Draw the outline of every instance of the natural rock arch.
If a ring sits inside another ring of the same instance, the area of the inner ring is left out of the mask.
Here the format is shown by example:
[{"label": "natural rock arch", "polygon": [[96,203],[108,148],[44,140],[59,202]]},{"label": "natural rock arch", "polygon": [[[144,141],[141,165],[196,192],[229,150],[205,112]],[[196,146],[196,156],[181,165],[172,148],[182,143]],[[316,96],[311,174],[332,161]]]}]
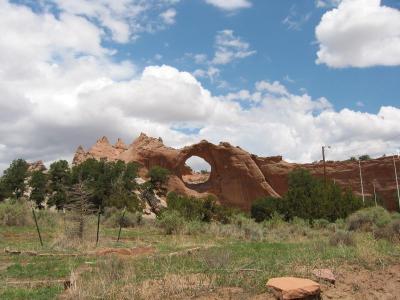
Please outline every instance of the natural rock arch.
[{"label": "natural rock arch", "polygon": [[[286,192],[288,188],[288,174],[296,168],[303,168],[308,170],[316,176],[323,176],[323,163],[301,164],[290,163],[283,160],[281,156],[271,157],[258,157],[228,143],[221,143],[217,145],[204,141],[182,149],[176,149],[165,146],[160,138],[153,138],[142,133],[133,143],[127,146],[120,140],[114,145],[110,144],[107,138],[101,138],[87,152],[80,146],[76,151],[73,162],[74,166],[89,158],[113,160],[122,160],[128,162],[134,161],[140,163],[143,167],[140,172],[140,176],[146,176],[147,170],[156,165],[169,169],[172,173],[168,183],[168,191],[175,191],[182,194],[197,196],[205,195],[195,190],[188,188],[181,179],[185,161],[191,156],[199,156],[208,162],[212,167],[212,172],[208,184],[202,187],[201,191],[215,194],[222,203],[244,209],[249,210],[253,201],[264,196],[271,196],[278,197]],[[363,163],[363,175],[366,182],[377,182],[378,192],[386,199],[386,203],[392,210],[397,208],[397,196],[395,199],[396,185],[393,169],[393,157],[381,157]],[[328,178],[333,179],[341,186],[350,188],[360,194],[359,173],[358,164],[351,161],[326,163]],[[365,192],[367,196],[373,195],[373,188],[370,184],[365,186]]]},{"label": "natural rock arch", "polygon": [[[211,174],[214,174],[213,168],[209,162],[202,158],[196,155],[192,155],[187,158],[184,163],[183,168],[180,173],[181,173],[181,178],[187,188],[194,190],[201,193],[205,192],[209,189]],[[192,158],[196,158],[198,162],[200,160],[208,164],[209,168],[205,169],[207,173],[203,173],[204,169],[200,170],[197,170],[188,163]]]}]

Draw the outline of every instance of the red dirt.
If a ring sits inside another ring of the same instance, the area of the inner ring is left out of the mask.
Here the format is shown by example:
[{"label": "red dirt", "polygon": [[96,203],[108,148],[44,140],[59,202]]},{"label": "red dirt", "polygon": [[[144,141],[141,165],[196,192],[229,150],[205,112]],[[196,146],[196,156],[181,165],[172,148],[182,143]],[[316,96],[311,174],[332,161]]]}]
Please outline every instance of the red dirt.
[{"label": "red dirt", "polygon": [[155,252],[155,249],[152,247],[137,247],[139,248],[134,248],[130,249],[126,248],[107,248],[96,251],[96,255],[101,256],[107,255],[109,254],[113,254],[125,256],[137,256],[146,254],[150,254]]}]

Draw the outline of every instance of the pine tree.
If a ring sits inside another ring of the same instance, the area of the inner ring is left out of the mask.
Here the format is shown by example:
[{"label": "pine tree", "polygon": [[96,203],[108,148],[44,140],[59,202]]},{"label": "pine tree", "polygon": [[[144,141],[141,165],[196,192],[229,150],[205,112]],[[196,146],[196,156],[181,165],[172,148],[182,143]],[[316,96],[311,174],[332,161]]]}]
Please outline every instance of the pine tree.
[{"label": "pine tree", "polygon": [[17,159],[12,162],[9,168],[4,171],[4,174],[2,179],[3,183],[3,189],[5,190],[2,192],[8,195],[14,196],[18,199],[23,196],[26,189],[26,185],[25,181],[28,176],[28,169],[29,165],[25,160],[21,159]]},{"label": "pine tree", "polygon": [[33,171],[29,183],[30,187],[32,188],[30,196],[30,200],[34,202],[35,202],[37,208],[41,209],[44,208],[44,203],[46,195],[47,181],[47,176],[41,171]]}]

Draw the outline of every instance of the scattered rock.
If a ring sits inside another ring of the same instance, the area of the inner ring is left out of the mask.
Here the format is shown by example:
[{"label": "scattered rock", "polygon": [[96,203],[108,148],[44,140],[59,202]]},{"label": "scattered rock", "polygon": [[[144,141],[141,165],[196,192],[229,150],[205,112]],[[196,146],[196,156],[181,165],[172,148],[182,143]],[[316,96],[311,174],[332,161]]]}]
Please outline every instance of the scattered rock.
[{"label": "scattered rock", "polygon": [[298,299],[320,299],[320,291],[321,293],[320,285],[312,280],[292,277],[283,277],[279,278],[274,278],[270,279],[267,283],[267,287],[270,288],[273,293],[277,298],[281,300]]},{"label": "scattered rock", "polygon": [[319,280],[323,280],[333,284],[335,284],[336,279],[334,274],[333,273],[330,269],[316,269],[312,271],[312,274],[318,278]]}]

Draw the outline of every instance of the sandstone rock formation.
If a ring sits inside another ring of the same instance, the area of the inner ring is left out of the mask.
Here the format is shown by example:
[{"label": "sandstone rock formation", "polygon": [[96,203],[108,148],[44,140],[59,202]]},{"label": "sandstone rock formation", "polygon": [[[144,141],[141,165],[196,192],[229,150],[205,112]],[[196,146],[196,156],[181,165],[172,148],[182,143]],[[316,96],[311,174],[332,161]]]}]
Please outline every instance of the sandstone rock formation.
[{"label": "sandstone rock formation", "polygon": [[111,145],[106,136],[104,136],[96,142],[94,146],[92,146],[86,153],[81,145],[79,146],[76,151],[73,161],[74,165],[81,163],[87,159],[92,158],[98,159],[115,160],[119,159],[119,155],[126,151],[128,147],[125,144],[120,138],[115,145]]},{"label": "sandstone rock formation", "polygon": [[[303,164],[289,163],[283,160],[281,156],[271,157],[260,157],[253,155],[242,149],[225,142],[216,145],[204,140],[196,144],[179,149],[175,149],[164,145],[161,138],[152,138],[142,133],[131,145],[127,146],[119,138],[115,145],[111,145],[106,137],[99,139],[93,147],[86,151],[80,146],[77,150],[73,160],[73,164],[78,164],[89,158],[112,160],[134,161],[139,163],[142,167],[140,174],[144,176],[151,167],[158,165],[172,171],[167,185],[168,191],[175,191],[179,193],[194,196],[209,194],[215,194],[221,203],[246,210],[250,209],[252,202],[259,197],[268,196],[278,197],[286,192],[288,187],[288,174],[293,170],[300,167],[310,170],[315,176],[323,176],[323,163]],[[390,208],[395,208],[394,196],[396,189],[392,157],[388,157],[362,162],[365,193],[369,196],[373,195],[373,182],[379,195],[385,199]],[[359,193],[361,189],[359,175],[358,163],[350,161],[342,162],[327,162],[327,177],[345,187],[350,187],[354,192]],[[208,181],[198,184],[191,184],[183,182],[183,176],[190,174],[191,170],[185,163],[191,156],[198,156],[210,164],[211,172]],[[397,168],[400,170],[400,160]]]},{"label": "sandstone rock formation", "polygon": [[38,160],[40,161],[31,162],[33,163],[28,163],[29,167],[28,165],[28,172],[41,171],[45,171],[46,169],[46,168],[42,160]]}]

